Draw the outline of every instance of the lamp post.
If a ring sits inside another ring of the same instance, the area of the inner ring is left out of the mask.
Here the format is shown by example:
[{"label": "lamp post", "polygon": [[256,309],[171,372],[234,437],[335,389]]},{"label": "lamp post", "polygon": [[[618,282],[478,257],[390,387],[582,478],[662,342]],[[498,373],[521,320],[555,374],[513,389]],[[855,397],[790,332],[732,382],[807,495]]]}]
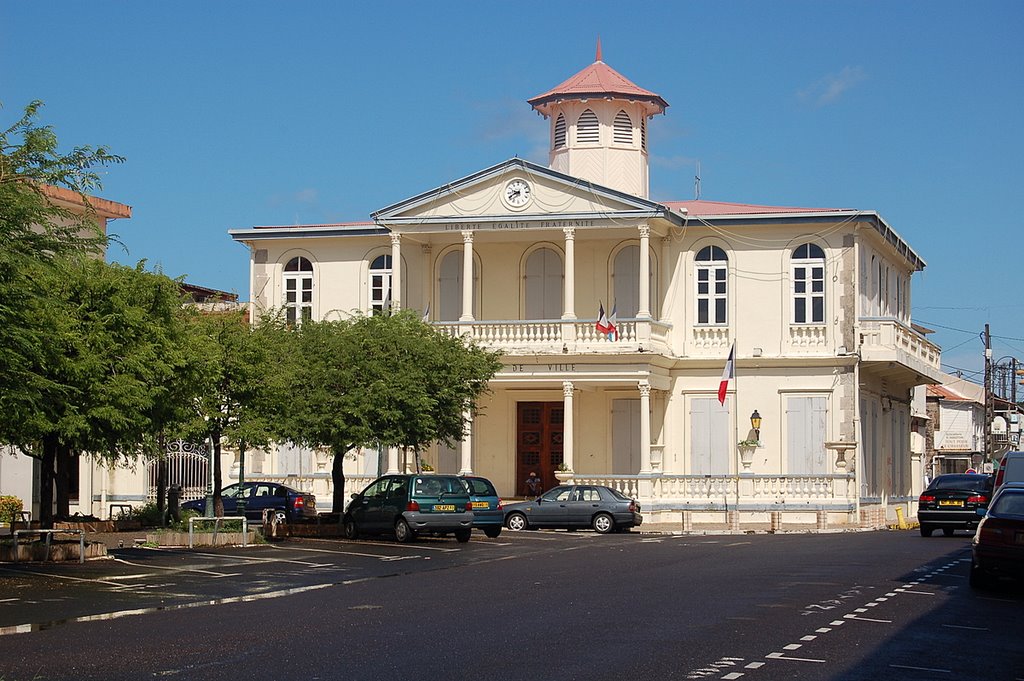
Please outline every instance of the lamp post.
[{"label": "lamp post", "polygon": [[208,477],[205,510],[204,515],[208,518],[214,518],[214,508],[213,474],[214,468],[214,445],[212,435],[208,435]]},{"label": "lamp post", "polygon": [[758,411],[755,409],[751,415],[750,420],[751,426],[754,431],[755,435],[755,439],[760,443],[760,430],[762,418]]}]

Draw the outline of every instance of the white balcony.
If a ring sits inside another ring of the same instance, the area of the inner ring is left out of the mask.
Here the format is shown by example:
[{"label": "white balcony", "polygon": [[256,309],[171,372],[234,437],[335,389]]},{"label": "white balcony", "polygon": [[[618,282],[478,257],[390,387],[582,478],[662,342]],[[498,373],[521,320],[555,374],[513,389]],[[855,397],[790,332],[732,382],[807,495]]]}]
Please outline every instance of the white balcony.
[{"label": "white balcony", "polygon": [[484,347],[502,351],[509,355],[524,354],[604,353],[609,354],[632,353],[639,350],[672,355],[669,345],[670,324],[654,320],[633,319],[617,321],[617,335],[607,335],[596,330],[596,320],[496,320],[465,322],[447,322],[433,323],[436,329],[454,336],[467,336]]},{"label": "white balcony", "polygon": [[940,384],[944,379],[941,369],[941,349],[922,335],[893,318],[860,318],[859,323],[860,346],[861,360],[866,363],[883,363],[904,367],[915,375],[929,379]]}]

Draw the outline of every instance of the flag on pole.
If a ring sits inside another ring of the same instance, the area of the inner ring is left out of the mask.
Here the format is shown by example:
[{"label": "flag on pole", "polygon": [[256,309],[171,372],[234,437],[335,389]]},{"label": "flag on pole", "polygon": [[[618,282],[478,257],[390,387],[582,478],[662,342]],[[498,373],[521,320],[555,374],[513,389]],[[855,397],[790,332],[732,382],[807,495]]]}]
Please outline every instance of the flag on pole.
[{"label": "flag on pole", "polygon": [[598,319],[596,323],[596,330],[604,334],[610,334],[614,329],[607,316],[603,307],[603,303],[599,300],[599,312]]},{"label": "flag on pole", "polygon": [[613,308],[609,318],[609,322],[608,324],[611,330],[609,332],[609,340],[614,341],[618,339],[617,326],[617,300],[613,304]]},{"label": "flag on pole", "polygon": [[429,300],[423,312],[422,319],[423,323],[428,323],[430,320],[430,305]]},{"label": "flag on pole", "polygon": [[730,350],[726,364],[723,371],[718,391],[718,400],[723,406],[728,388],[729,381],[735,377],[735,361],[734,363],[735,341]]}]

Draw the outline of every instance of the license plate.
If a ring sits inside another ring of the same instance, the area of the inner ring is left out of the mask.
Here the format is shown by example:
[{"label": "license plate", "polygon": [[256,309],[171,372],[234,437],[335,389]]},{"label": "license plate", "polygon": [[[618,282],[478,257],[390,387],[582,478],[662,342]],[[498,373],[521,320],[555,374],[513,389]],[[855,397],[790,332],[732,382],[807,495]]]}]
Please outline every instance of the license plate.
[{"label": "license plate", "polygon": [[443,511],[441,512],[447,511],[451,512],[455,511],[455,504],[436,504],[432,507],[434,511]]},{"label": "license plate", "polygon": [[471,508],[488,509],[489,507],[489,502],[471,502]]},{"label": "license plate", "polygon": [[963,507],[964,502],[960,500],[939,500],[939,506],[950,506]]}]

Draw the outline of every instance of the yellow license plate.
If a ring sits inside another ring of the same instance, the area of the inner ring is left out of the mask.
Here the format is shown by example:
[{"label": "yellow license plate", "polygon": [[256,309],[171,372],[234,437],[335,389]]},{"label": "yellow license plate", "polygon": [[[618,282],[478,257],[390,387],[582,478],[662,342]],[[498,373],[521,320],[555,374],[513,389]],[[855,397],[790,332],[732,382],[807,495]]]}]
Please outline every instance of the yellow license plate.
[{"label": "yellow license plate", "polygon": [[471,508],[489,509],[489,502],[471,502]]},{"label": "yellow license plate", "polygon": [[940,500],[939,503],[940,506],[950,506],[963,507],[963,501],[959,500]]},{"label": "yellow license plate", "polygon": [[451,504],[436,504],[432,507],[434,511],[451,511],[451,512],[455,511],[455,505]]}]

